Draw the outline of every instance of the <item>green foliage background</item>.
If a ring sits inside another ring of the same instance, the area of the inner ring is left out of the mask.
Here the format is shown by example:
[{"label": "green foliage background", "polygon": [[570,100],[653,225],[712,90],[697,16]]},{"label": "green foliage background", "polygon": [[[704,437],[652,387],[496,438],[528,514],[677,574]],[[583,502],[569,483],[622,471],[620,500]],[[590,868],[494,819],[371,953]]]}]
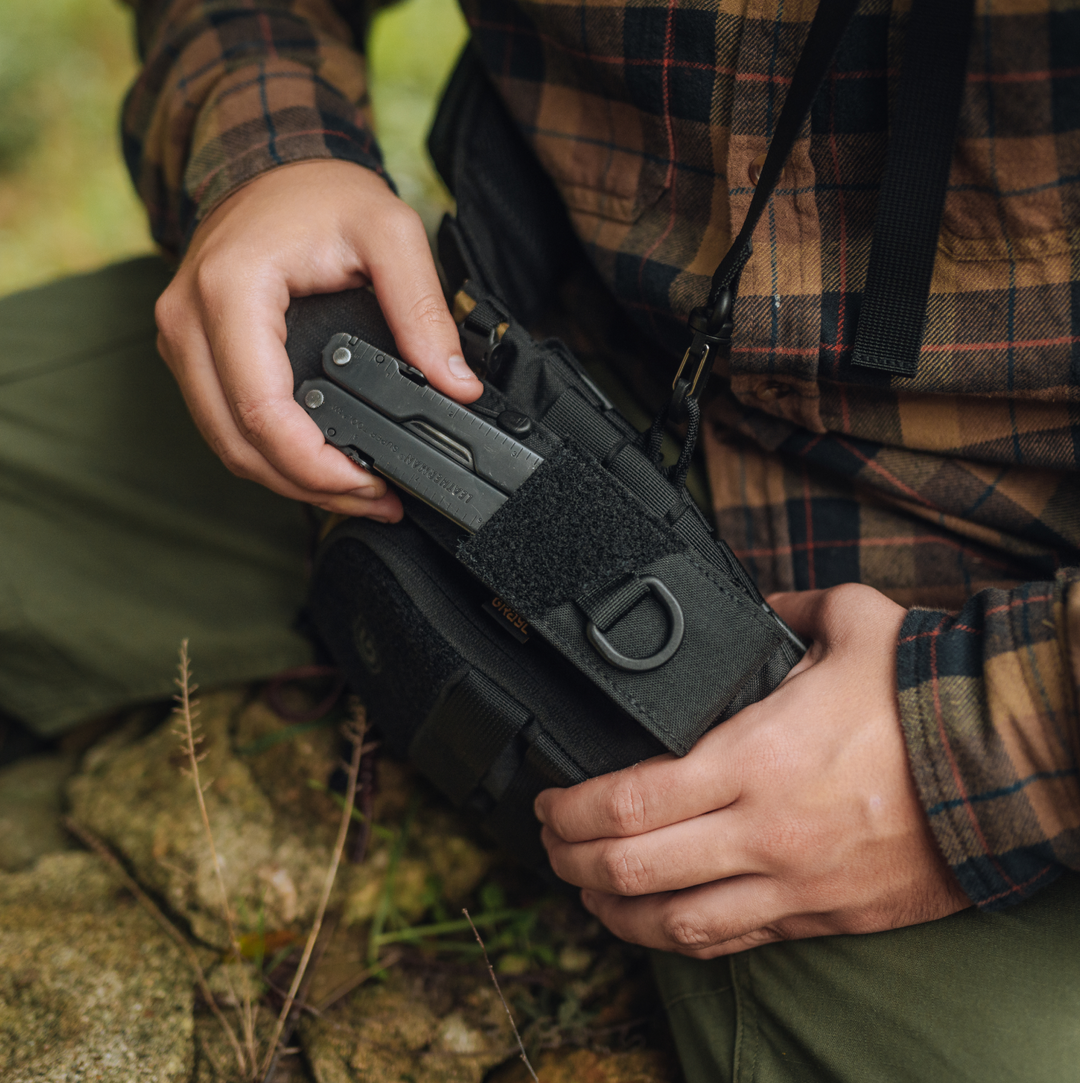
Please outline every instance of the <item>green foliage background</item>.
[{"label": "green foliage background", "polygon": [[[144,215],[123,165],[118,136],[119,104],[136,71],[131,11],[116,0],[0,0],[0,295],[153,249]],[[434,104],[467,32],[454,0],[406,0],[377,17],[368,45],[371,90],[379,132],[389,168],[403,196],[418,209],[431,229],[449,202],[421,146]]]}]

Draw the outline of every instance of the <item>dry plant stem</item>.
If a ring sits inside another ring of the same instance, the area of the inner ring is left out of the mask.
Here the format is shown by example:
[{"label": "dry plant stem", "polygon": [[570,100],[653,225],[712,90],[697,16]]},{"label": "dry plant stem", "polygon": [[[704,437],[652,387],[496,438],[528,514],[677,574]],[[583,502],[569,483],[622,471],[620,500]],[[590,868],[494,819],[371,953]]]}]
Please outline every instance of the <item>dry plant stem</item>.
[{"label": "dry plant stem", "polygon": [[234,1030],[223,1014],[209,986],[195,950],[181,933],[127,872],[119,860],[102,840],[69,816],[64,816],[63,821],[66,828],[107,863],[114,874],[159,926],[182,950],[194,974],[198,986],[206,1002],[222,1027],[235,1053],[241,1074],[245,1074],[247,1067],[242,1048]]},{"label": "dry plant stem", "polygon": [[286,1021],[284,1029],[277,1044],[273,1049],[269,1065],[264,1075],[264,1083],[268,1083],[273,1077],[279,1058],[291,1041],[303,1008],[311,1009],[306,1003],[308,993],[316,970],[338,926],[340,915],[332,912],[325,920],[314,948],[307,970],[301,983]]},{"label": "dry plant stem", "polygon": [[188,653],[188,640],[184,639],[180,646],[179,675],[175,681],[180,691],[175,697],[177,705],[174,711],[182,727],[174,732],[179,736],[189,764],[187,770],[193,782],[204,828],[211,854],[216,877],[220,892],[230,944],[237,957],[241,957],[241,950],[232,920],[231,909],[211,828],[198,766],[207,753],[198,751],[194,720],[198,713],[198,701],[192,701],[192,694],[198,687],[191,682],[191,671]]},{"label": "dry plant stem", "polygon": [[535,1083],[539,1083],[538,1077],[530,1062],[520,1035],[515,1023],[509,1006],[501,990],[493,967],[488,956],[485,945],[467,909],[463,907],[462,912],[469,924],[480,947],[492,981],[506,1013],[520,1050],[520,1057]]},{"label": "dry plant stem", "polygon": [[[242,958],[241,948],[233,925],[231,908],[210,824],[199,767],[206,754],[197,750],[201,739],[196,733],[196,720],[199,702],[191,698],[197,687],[192,681],[187,638],[180,643],[178,677],[174,680],[179,690],[175,696],[176,704],[174,711],[180,726],[173,732],[180,738],[182,748],[188,760],[188,766],[184,771],[192,780],[207,841],[209,846],[225,919],[229,942],[234,956],[238,959]],[[258,1058],[256,1045],[253,1002],[251,996],[237,997],[230,976],[226,969],[224,974],[232,999],[241,1006],[241,1017],[251,1073],[255,1070]]]},{"label": "dry plant stem", "polygon": [[224,1067],[216,1056],[212,1051],[204,1035],[199,1034],[199,1044],[203,1054],[210,1063],[215,1075],[219,1079],[225,1079],[226,1075]]},{"label": "dry plant stem", "polygon": [[375,790],[377,783],[377,743],[372,743],[362,751],[359,772],[360,811],[364,818],[361,822],[361,826],[355,837],[350,858],[353,864],[362,864],[366,858],[372,832]]},{"label": "dry plant stem", "polygon": [[352,743],[352,756],[349,764],[346,796],[338,833],[315,919],[306,943],[303,955],[278,1018],[272,1038],[260,1073],[264,1078],[271,1068],[282,1032],[306,970],[319,934],[343,852],[348,831],[351,824],[364,735],[366,728],[366,719],[362,708],[357,704],[354,709],[354,719],[352,725],[346,729],[346,736]]}]

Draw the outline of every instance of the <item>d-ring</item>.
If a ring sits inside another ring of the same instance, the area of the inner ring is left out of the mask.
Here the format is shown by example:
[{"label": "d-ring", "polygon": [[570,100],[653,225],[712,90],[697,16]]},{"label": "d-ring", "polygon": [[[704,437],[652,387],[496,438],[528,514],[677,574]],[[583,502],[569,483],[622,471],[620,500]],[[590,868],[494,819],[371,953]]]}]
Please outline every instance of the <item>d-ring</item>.
[{"label": "d-ring", "polygon": [[591,619],[586,626],[586,635],[590,643],[609,664],[626,671],[641,672],[655,669],[667,662],[676,652],[681,644],[685,630],[685,621],[682,609],[674,595],[659,579],[650,576],[642,578],[641,582],[651,590],[666,609],[669,617],[669,636],[664,646],[654,655],[640,659],[628,657],[617,651]]}]

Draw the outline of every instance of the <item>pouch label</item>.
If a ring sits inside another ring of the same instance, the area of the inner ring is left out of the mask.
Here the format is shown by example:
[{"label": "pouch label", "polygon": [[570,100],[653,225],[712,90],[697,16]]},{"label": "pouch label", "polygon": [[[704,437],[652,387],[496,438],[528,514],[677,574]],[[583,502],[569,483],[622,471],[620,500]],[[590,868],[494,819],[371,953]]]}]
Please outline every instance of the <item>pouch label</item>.
[{"label": "pouch label", "polygon": [[527,643],[530,637],[529,623],[525,618],[497,595],[492,597],[483,606],[484,611],[488,614],[520,643]]}]

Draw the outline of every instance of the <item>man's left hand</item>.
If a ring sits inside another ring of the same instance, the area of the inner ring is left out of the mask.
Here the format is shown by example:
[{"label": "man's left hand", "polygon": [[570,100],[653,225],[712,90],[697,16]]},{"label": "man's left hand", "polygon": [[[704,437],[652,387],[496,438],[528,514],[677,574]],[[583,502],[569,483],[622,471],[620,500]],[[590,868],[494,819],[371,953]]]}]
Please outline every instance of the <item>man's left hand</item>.
[{"label": "man's left hand", "polygon": [[707,959],[777,940],[886,930],[940,918],[970,905],[935,844],[910,773],[898,709],[895,662],[898,635],[906,611],[870,587],[849,584],[828,590],[774,595],[769,602],[812,647],[772,695],[742,711],[705,735],[686,757],[662,756],[567,789],[548,789],[537,797],[536,810],[554,872],[582,890],[583,904],[617,935],[634,943]]}]

